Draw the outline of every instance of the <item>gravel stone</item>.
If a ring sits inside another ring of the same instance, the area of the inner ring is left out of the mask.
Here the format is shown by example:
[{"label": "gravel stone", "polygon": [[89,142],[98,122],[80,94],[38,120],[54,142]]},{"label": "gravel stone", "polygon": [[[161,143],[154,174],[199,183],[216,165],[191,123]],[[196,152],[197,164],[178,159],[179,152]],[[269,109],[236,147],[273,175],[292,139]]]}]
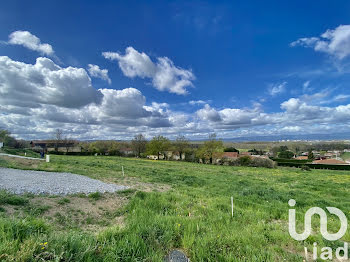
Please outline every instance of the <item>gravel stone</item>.
[{"label": "gravel stone", "polygon": [[4,168],[0,168],[0,188],[16,194],[31,193],[37,195],[42,194],[59,195],[63,195],[79,193],[83,193],[87,194],[97,192],[103,193],[108,192],[114,192],[127,189],[129,187],[113,184],[108,184],[98,180],[89,178],[85,176],[69,173],[49,172],[26,170]]}]

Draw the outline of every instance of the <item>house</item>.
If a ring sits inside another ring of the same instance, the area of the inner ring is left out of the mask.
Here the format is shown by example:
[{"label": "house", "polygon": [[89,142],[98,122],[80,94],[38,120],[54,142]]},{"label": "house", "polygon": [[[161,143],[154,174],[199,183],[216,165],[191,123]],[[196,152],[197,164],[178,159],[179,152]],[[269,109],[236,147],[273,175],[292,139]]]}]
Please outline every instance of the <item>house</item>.
[{"label": "house", "polygon": [[119,149],[119,152],[125,155],[129,155],[134,154],[134,152],[132,148],[121,148],[123,149]]},{"label": "house", "polygon": [[239,156],[238,152],[224,152],[222,155],[223,160],[224,158],[229,159],[235,159],[239,157]]},{"label": "house", "polygon": [[0,142],[0,147],[1,149],[4,145],[4,143],[2,142]]},{"label": "house", "polygon": [[64,141],[66,140],[34,140],[30,142],[32,149],[32,150],[37,151],[42,151],[42,150],[46,152],[52,151],[65,152],[81,152],[81,147],[76,145],[76,141],[72,140]]},{"label": "house", "polygon": [[[164,154],[159,154],[159,158],[160,160],[164,159],[171,160],[185,160],[185,153],[182,153],[180,158],[180,153],[176,151],[165,151]],[[158,159],[158,155],[147,155],[148,160],[149,159],[156,160]]]},{"label": "house", "polygon": [[337,165],[348,165],[350,164],[346,162],[341,160],[335,159],[325,159],[323,160],[316,160],[311,163],[316,164],[320,164]]},{"label": "house", "polygon": [[251,155],[251,157],[256,158],[261,158],[268,159],[270,158],[266,155]]},{"label": "house", "polygon": [[330,152],[328,152],[323,155],[323,156],[328,159],[332,158],[332,157],[336,156],[336,155]]},{"label": "house", "polygon": [[253,154],[250,152],[241,152],[240,151],[239,156],[249,156]]},{"label": "house", "polygon": [[[153,160],[158,160],[158,156],[156,155],[147,155],[147,158]],[[161,155],[160,154],[159,159],[163,159],[164,157],[165,156]]]},{"label": "house", "polygon": [[293,159],[297,160],[308,160],[308,156],[298,156]]},{"label": "house", "polygon": [[180,157],[180,153],[177,151],[167,151],[165,152],[167,159],[171,160],[169,159],[174,160],[185,160],[185,153],[182,153]]}]

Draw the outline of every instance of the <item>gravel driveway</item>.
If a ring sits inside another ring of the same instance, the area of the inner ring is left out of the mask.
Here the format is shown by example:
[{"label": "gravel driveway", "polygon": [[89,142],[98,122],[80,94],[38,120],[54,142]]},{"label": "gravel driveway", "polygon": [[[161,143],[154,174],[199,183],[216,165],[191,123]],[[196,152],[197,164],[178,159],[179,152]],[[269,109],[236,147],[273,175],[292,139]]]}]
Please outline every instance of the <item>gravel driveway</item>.
[{"label": "gravel driveway", "polygon": [[98,180],[79,175],[68,173],[49,172],[24,170],[4,168],[0,168],[0,189],[4,189],[17,194],[28,193],[39,194],[62,195],[81,193],[87,193],[85,194],[96,192],[115,192],[115,191],[127,189],[127,187],[114,184],[108,184]]}]

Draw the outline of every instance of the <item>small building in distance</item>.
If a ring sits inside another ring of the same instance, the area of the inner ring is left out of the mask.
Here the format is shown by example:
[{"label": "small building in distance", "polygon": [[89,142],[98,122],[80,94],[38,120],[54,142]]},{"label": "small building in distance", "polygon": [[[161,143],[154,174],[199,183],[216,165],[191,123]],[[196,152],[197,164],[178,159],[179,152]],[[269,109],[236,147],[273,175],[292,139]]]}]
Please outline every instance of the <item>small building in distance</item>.
[{"label": "small building in distance", "polygon": [[308,156],[297,156],[296,158],[295,156],[295,160],[308,160]]},{"label": "small building in distance", "polygon": [[134,153],[133,149],[131,148],[121,148],[120,150],[119,148],[119,152],[123,154],[124,155],[128,156],[129,155],[133,155]]},{"label": "small building in distance", "polygon": [[0,142],[0,147],[1,149],[4,145],[4,143],[2,142]]},{"label": "small building in distance", "polygon": [[68,141],[63,140],[59,141],[55,140],[34,140],[30,142],[33,151],[41,151],[48,152],[52,151],[65,152],[80,152],[82,151],[80,146],[78,146],[76,141],[72,140],[66,140]]},{"label": "small building in distance", "polygon": [[228,159],[235,159],[239,157],[239,153],[237,152],[225,152],[222,154],[222,158],[225,159],[225,158]]}]

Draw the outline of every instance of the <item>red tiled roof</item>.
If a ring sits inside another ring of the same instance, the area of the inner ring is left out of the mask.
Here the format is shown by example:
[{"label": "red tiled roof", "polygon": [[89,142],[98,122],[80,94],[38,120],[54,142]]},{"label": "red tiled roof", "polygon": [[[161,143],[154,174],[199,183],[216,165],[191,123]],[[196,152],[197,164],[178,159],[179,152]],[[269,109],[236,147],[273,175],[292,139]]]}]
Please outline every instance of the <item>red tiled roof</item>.
[{"label": "red tiled roof", "polygon": [[238,152],[224,152],[223,154],[223,158],[238,158]]},{"label": "red tiled roof", "polygon": [[243,156],[249,156],[253,154],[250,152],[241,152],[240,155]]},{"label": "red tiled roof", "polygon": [[294,159],[298,160],[308,160],[308,156],[299,156]]}]

